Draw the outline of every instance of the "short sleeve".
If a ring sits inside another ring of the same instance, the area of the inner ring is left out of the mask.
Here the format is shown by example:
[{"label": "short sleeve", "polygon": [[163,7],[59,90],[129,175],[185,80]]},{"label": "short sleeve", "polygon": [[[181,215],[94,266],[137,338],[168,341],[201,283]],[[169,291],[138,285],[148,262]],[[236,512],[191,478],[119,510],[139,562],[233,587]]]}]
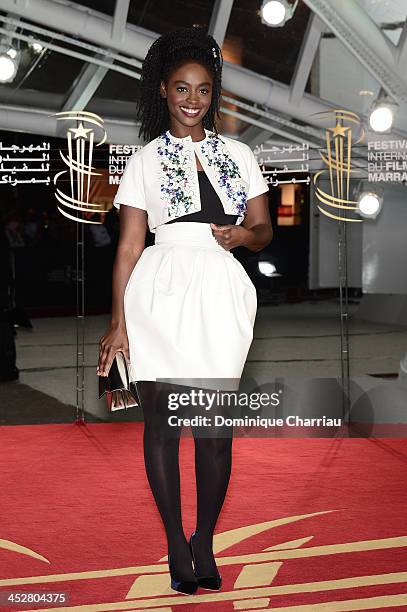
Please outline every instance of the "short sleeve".
[{"label": "short sleeve", "polygon": [[262,173],[258,163],[252,151],[248,145],[247,148],[247,153],[249,157],[249,161],[248,165],[249,169],[249,185],[248,200],[269,191],[269,186],[266,181]]},{"label": "short sleeve", "polygon": [[146,205],[144,191],[142,167],[142,161],[138,150],[136,153],[132,154],[128,160],[118,188],[113,201],[113,205],[119,209],[121,204],[130,206],[144,210],[147,210]]}]

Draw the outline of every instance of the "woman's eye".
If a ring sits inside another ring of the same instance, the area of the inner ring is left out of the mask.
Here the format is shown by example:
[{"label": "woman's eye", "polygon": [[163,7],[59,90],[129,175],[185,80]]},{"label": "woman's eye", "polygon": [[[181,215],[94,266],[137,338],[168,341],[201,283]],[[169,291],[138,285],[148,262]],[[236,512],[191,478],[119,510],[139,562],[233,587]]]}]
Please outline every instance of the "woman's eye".
[{"label": "woman's eye", "polygon": [[[187,91],[187,88],[183,86],[178,86],[176,90],[182,92]],[[200,90],[200,93],[204,93],[205,94],[209,93],[209,89],[208,88],[204,88]]]}]

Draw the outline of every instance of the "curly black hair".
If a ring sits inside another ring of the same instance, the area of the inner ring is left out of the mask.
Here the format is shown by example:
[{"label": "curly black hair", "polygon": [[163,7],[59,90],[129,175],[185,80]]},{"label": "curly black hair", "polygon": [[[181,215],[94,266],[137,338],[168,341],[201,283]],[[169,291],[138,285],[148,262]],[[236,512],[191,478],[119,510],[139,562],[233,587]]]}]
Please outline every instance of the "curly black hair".
[{"label": "curly black hair", "polygon": [[219,111],[221,95],[221,76],[223,61],[221,49],[213,37],[200,27],[195,27],[177,29],[161,36],[152,44],[143,62],[140,82],[141,86],[140,97],[137,110],[137,118],[140,122],[139,136],[145,140],[150,141],[169,129],[169,114],[166,100],[160,96],[160,81],[166,81],[171,71],[185,62],[192,59],[206,66],[213,76],[212,98],[210,107],[203,120],[203,127],[216,133],[216,117],[219,117]]}]

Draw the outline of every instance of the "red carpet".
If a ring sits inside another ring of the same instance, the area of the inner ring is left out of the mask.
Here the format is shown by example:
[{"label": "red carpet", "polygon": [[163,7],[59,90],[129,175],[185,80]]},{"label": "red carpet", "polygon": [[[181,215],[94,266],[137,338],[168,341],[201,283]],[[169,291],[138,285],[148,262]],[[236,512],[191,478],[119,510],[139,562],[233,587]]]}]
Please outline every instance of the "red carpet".
[{"label": "red carpet", "polygon": [[[349,610],[397,610],[407,607],[407,441],[403,439],[234,439],[232,482],[216,530],[216,558],[224,580],[221,592],[199,591],[193,596],[178,594],[169,588],[164,531],[144,473],[141,423],[112,424],[12,426],[0,427],[1,496],[0,501],[0,597],[11,591],[41,591],[69,593],[69,602],[63,606],[39,601],[28,605],[0,605],[1,610],[55,609],[96,611],[113,610],[210,611],[255,609],[311,612]],[[181,439],[181,467],[184,527],[187,538],[195,526],[195,485],[192,438]]]}]

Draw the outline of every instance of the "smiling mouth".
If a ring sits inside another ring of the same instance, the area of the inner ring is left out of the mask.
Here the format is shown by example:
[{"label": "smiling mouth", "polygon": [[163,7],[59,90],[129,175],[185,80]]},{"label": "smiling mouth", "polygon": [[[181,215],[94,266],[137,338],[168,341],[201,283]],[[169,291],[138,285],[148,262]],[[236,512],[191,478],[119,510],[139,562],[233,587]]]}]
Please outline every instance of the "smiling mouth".
[{"label": "smiling mouth", "polygon": [[181,106],[180,109],[188,116],[193,117],[197,116],[200,112],[201,109],[197,108],[190,108]]}]

